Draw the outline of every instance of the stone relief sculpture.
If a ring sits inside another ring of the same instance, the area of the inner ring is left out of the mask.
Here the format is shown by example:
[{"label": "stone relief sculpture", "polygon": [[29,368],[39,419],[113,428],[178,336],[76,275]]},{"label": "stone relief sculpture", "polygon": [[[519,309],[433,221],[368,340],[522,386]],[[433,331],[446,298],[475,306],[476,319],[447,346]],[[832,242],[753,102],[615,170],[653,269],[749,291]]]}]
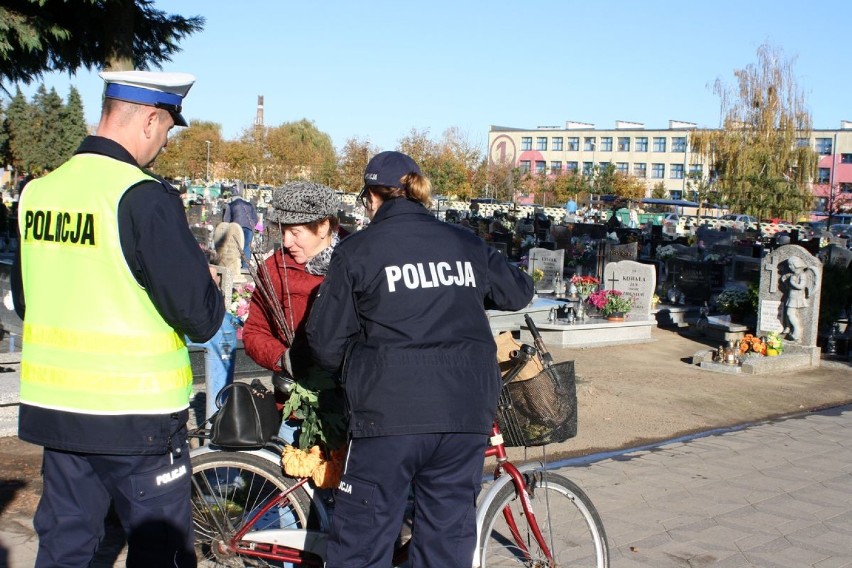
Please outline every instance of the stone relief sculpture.
[{"label": "stone relief sculpture", "polygon": [[802,337],[802,312],[810,306],[810,300],[817,282],[817,275],[813,268],[806,265],[805,261],[798,257],[792,256],[786,262],[788,271],[781,276],[781,287],[784,292],[784,302],[785,326],[784,332],[788,338],[794,341],[799,341]]}]

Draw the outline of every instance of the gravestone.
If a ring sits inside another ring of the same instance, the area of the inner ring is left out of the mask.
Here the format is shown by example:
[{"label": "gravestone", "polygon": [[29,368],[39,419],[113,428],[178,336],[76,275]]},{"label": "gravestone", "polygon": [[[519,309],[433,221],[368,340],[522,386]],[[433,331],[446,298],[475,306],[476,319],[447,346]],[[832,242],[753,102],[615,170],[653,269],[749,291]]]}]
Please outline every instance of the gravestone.
[{"label": "gravestone", "polygon": [[732,265],[733,280],[741,282],[749,282],[758,283],[762,277],[761,272],[761,259],[748,256],[736,255],[733,260]]},{"label": "gravestone", "polygon": [[824,264],[835,264],[839,265],[843,268],[848,268],[852,260],[852,251],[846,248],[831,243],[829,246],[820,251],[818,256]]},{"label": "gravestone", "polygon": [[536,288],[540,290],[553,290],[554,286],[554,281],[557,271],[562,274],[564,263],[564,249],[554,250],[550,250],[542,248],[533,248],[529,250],[527,272],[532,276],[535,269],[540,269],[543,273],[543,278],[536,284]]},{"label": "gravestone", "polygon": [[633,297],[633,305],[630,311],[631,315],[638,319],[650,319],[652,298],[655,292],[656,284],[655,268],[651,265],[628,260],[618,262],[608,263],[604,269],[604,279],[603,284],[606,289],[621,291],[625,295]]},{"label": "gravestone", "polygon": [[822,266],[819,260],[798,245],[783,245],[763,258],[760,282],[757,329],[759,336],[768,332],[777,332],[783,334],[786,339],[804,346],[816,346]]},{"label": "gravestone", "polygon": [[722,246],[730,246],[732,243],[732,233],[729,231],[722,231],[710,228],[703,225],[696,231],[696,239],[703,242],[705,249],[708,251],[717,245]]},{"label": "gravestone", "polygon": [[244,238],[242,227],[237,223],[228,223],[224,222],[217,225],[214,231],[213,238],[213,244],[218,256],[218,265],[228,268],[233,276],[233,282],[242,282],[246,279],[241,273],[242,259],[241,255],[244,245]]},{"label": "gravestone", "polygon": [[686,301],[692,304],[701,304],[709,299],[715,290],[723,288],[725,284],[725,266],[720,264],[679,259],[671,260],[673,277],[676,287],[685,297]]},{"label": "gravestone", "polygon": [[623,261],[624,260],[636,260],[638,256],[638,243],[634,242],[633,243],[623,244],[606,244],[605,261],[606,263]]}]

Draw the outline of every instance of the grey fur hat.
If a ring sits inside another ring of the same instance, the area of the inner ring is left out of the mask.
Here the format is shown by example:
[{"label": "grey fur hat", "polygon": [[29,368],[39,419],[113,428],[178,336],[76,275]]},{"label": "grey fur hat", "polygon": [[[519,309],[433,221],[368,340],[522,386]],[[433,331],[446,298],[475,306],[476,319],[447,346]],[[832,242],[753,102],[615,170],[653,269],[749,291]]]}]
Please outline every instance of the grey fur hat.
[{"label": "grey fur hat", "polygon": [[270,207],[266,213],[265,220],[270,223],[278,223],[287,225],[308,223],[328,217],[337,215],[340,205],[340,201],[333,189],[322,184],[309,181],[300,180],[287,183],[273,191]]}]

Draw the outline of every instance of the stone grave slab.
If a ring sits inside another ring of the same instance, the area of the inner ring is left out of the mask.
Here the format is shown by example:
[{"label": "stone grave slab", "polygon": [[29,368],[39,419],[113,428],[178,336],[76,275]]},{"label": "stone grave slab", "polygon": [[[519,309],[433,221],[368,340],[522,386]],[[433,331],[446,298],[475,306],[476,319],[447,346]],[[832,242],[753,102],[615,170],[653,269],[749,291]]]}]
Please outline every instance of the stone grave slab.
[{"label": "stone grave slab", "polygon": [[631,317],[635,316],[646,320],[650,317],[652,298],[656,288],[656,278],[654,266],[628,260],[618,262],[609,262],[604,269],[604,280],[602,284],[608,289],[618,290],[624,294],[633,298],[633,306],[630,311]]},{"label": "stone grave slab", "polygon": [[529,250],[527,271],[531,276],[536,268],[543,271],[543,278],[537,283],[536,288],[539,290],[553,290],[554,286],[554,281],[557,271],[562,273],[564,265],[564,249],[554,250],[550,250],[542,248],[533,248]]},{"label": "stone grave slab", "polygon": [[784,245],[773,251],[763,258],[760,282],[757,328],[758,336],[773,331],[783,334],[786,340],[791,341],[803,346],[816,346],[818,318],[822,272],[822,263],[799,245]]}]

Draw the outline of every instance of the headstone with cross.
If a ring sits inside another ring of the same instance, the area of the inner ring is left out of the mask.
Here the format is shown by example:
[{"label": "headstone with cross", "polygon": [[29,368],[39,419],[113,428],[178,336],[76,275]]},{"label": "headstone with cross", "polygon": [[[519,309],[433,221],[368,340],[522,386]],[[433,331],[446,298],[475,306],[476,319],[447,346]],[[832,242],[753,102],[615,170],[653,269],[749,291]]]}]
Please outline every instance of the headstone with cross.
[{"label": "headstone with cross", "polygon": [[606,288],[619,291],[633,299],[633,305],[630,312],[630,317],[634,319],[649,319],[652,300],[656,286],[656,275],[654,266],[632,261],[622,261],[607,264],[604,270],[604,277]]},{"label": "headstone with cross", "polygon": [[801,246],[795,245],[783,245],[770,253],[763,258],[760,280],[757,331],[760,336],[771,331],[783,334],[786,339],[804,346],[816,346],[821,291],[822,263]]}]

